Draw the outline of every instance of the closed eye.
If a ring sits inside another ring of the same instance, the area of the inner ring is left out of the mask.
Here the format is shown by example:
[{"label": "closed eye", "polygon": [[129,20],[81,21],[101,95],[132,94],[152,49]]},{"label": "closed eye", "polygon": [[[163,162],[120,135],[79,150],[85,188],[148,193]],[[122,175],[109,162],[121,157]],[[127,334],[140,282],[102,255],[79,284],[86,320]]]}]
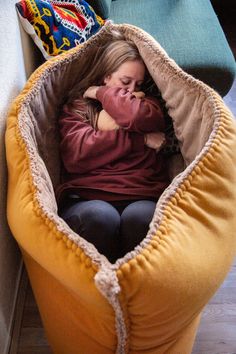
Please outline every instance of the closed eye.
[{"label": "closed eye", "polygon": [[126,81],[126,79],[122,79],[121,82],[123,85],[129,85],[131,81],[127,79]]}]

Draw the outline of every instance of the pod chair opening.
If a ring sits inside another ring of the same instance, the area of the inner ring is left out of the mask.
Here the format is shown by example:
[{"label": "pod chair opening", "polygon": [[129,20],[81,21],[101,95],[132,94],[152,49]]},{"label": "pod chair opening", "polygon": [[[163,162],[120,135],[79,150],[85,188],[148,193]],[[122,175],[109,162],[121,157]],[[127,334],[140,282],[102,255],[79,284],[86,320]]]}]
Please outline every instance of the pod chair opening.
[{"label": "pod chair opening", "polygon": [[[182,71],[151,36],[135,26],[108,24],[84,44],[46,62],[30,78],[21,94],[14,102],[9,115],[6,135],[7,161],[9,173],[8,194],[8,219],[11,230],[21,249],[50,343],[55,353],[77,354],[82,353],[141,353],[152,354],[156,353],[186,354],[191,352],[200,313],[202,309],[224,279],[235,255],[235,236],[236,218],[231,208],[236,199],[235,185],[236,181],[235,162],[236,151],[235,126],[232,115],[216,92],[204,84]],[[142,242],[132,251],[112,264],[91,244],[72,231],[58,215],[54,190],[60,181],[59,133],[57,123],[58,115],[66,95],[84,73],[84,62],[93,58],[98,46],[110,39],[113,30],[122,32],[124,37],[136,44],[149,72],[160,92],[173,123],[174,130],[179,143],[181,153],[170,158],[169,164],[172,181],[159,199],[148,233]],[[57,313],[60,306],[61,314]]]}]

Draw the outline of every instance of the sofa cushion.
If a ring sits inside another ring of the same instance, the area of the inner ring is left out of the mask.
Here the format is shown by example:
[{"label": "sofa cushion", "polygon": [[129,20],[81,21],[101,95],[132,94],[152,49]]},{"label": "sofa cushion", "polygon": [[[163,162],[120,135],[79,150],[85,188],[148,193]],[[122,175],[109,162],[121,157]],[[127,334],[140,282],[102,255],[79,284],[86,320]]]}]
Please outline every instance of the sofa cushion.
[{"label": "sofa cushion", "polygon": [[235,75],[235,61],[224,34],[210,2],[206,0],[191,1],[181,0],[177,1],[155,0],[118,0],[111,2],[110,17],[116,24],[127,23],[140,27],[153,36],[163,47],[167,52],[184,70],[208,84],[216,90],[222,95],[226,94],[232,85]]}]

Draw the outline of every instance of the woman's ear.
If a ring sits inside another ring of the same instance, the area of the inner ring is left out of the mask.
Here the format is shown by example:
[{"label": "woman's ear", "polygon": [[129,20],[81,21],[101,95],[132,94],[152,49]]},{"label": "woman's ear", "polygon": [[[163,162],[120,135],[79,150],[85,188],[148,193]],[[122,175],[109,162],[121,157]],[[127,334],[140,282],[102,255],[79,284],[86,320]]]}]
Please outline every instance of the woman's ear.
[{"label": "woman's ear", "polygon": [[104,78],[104,83],[105,85],[108,84],[109,81],[111,76],[109,75]]}]

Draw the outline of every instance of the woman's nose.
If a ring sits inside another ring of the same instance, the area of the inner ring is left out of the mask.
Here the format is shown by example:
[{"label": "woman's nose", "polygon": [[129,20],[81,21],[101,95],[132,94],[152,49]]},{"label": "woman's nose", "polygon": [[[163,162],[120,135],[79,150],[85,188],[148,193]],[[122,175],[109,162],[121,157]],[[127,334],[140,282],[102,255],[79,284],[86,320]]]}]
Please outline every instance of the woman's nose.
[{"label": "woman's nose", "polygon": [[136,84],[135,83],[131,83],[128,88],[128,90],[131,94],[132,93],[136,90],[135,89]]}]

